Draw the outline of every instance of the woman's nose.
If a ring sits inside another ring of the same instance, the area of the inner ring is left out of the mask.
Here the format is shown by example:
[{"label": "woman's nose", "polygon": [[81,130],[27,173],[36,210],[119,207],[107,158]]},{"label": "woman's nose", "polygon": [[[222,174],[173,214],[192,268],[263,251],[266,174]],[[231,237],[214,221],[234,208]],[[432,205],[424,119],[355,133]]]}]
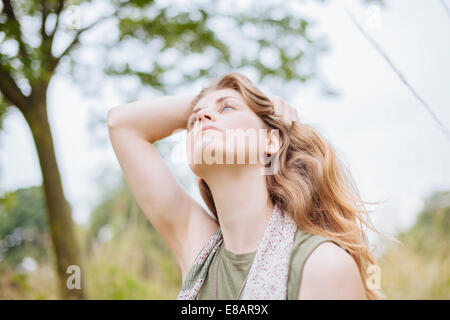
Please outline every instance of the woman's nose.
[{"label": "woman's nose", "polygon": [[198,120],[201,122],[205,122],[215,120],[214,116],[211,113],[207,111],[202,111],[198,116]]}]

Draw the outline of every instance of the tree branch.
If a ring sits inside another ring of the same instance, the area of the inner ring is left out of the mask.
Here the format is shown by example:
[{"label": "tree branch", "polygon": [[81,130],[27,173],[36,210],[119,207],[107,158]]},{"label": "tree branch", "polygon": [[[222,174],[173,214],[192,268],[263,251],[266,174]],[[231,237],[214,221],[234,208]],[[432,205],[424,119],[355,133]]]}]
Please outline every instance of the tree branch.
[{"label": "tree branch", "polygon": [[48,39],[48,35],[46,34],[45,27],[46,22],[48,15],[48,9],[46,0],[41,0],[42,12],[41,10],[42,15],[41,20],[41,28],[40,32],[41,34],[42,42],[46,41]]},{"label": "tree branch", "polygon": [[17,28],[17,34],[15,35],[15,39],[18,43],[19,45],[19,51],[22,56],[27,56],[28,54],[25,44],[23,41],[20,26],[20,24],[16,17],[13,6],[12,5],[10,0],[2,0],[3,4],[3,9],[7,16],[10,23],[14,24],[15,28]]},{"label": "tree branch", "polygon": [[0,91],[9,102],[14,105],[21,110],[25,110],[28,104],[28,99],[22,92],[15,82],[10,73],[7,69],[0,65]]},{"label": "tree branch", "polygon": [[109,16],[105,16],[99,19],[88,26],[84,28],[78,30],[74,38],[70,44],[69,45],[56,59],[55,63],[58,64],[62,57],[66,55],[68,55],[75,45],[79,44],[79,39],[82,33],[83,33],[103,21],[116,16],[117,12],[115,12],[115,13]]},{"label": "tree branch", "polygon": [[59,23],[62,10],[63,12],[64,6],[64,0],[60,0],[56,11],[56,19],[55,26],[50,35],[49,38],[50,45],[52,45],[55,34],[59,25]]},{"label": "tree branch", "polygon": [[10,0],[2,0],[4,8],[4,10],[8,17],[11,21],[17,21],[13,8],[11,4]]}]

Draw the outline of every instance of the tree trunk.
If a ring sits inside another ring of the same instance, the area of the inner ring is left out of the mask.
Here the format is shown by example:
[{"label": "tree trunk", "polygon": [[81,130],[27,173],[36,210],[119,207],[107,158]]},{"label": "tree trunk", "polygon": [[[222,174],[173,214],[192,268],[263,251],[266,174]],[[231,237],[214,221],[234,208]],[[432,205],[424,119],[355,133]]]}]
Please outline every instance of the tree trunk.
[{"label": "tree trunk", "polygon": [[[84,272],[78,245],[74,231],[74,225],[71,215],[71,208],[64,195],[60,174],[56,159],[52,136],[48,120],[46,100],[44,97],[43,102],[35,103],[26,110],[23,114],[31,130],[37,151],[43,178],[43,183],[50,228],[52,241],[56,259],[60,295],[64,299],[85,299],[85,289]],[[76,281],[72,281],[77,272],[68,271],[68,267],[72,265],[78,266],[81,272],[78,273],[81,285],[79,289],[70,284],[76,284]]]}]

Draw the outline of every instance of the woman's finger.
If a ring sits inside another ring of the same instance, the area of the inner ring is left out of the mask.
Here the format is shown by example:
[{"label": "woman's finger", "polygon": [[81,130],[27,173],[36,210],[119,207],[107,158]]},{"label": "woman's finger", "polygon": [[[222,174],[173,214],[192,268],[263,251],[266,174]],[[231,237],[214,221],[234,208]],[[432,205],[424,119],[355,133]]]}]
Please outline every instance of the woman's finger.
[{"label": "woman's finger", "polygon": [[283,114],[282,106],[280,105],[280,101],[278,96],[272,95],[269,97],[274,107],[274,113],[279,116],[281,117]]},{"label": "woman's finger", "polygon": [[300,122],[298,115],[297,109],[293,107],[289,107],[291,108],[292,120],[296,122]]},{"label": "woman's finger", "polygon": [[290,128],[292,127],[294,121],[299,121],[296,109],[290,106],[282,97],[275,95],[268,95],[268,97],[271,101],[274,107],[274,114],[280,117],[289,129]]},{"label": "woman's finger", "polygon": [[291,128],[292,124],[292,117],[290,107],[284,100],[283,103],[283,107],[284,115],[283,119],[286,124],[288,128]]}]

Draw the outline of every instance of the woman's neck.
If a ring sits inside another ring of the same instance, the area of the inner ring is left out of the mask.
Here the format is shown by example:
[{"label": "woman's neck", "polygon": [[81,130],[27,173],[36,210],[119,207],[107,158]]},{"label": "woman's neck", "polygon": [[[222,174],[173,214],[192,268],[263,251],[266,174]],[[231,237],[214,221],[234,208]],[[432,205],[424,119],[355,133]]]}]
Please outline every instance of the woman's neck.
[{"label": "woman's neck", "polygon": [[236,165],[232,166],[222,166],[220,170],[216,170],[205,177],[204,178],[212,193],[224,240],[225,248],[230,251],[236,254],[241,254],[256,251],[265,231],[267,224],[274,209],[267,190],[266,176],[260,174],[260,167],[247,165],[243,166]]}]

